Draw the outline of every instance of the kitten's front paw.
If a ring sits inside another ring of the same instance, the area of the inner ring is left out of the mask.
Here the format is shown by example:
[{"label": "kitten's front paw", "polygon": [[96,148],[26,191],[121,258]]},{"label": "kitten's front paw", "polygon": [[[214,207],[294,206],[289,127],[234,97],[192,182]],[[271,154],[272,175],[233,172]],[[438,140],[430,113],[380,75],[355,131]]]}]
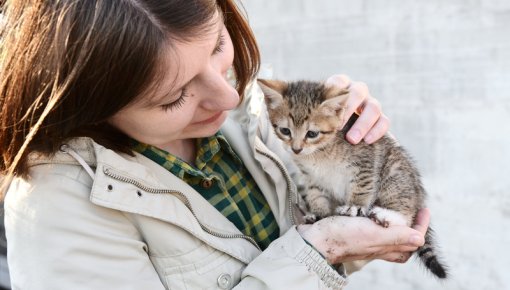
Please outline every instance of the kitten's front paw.
[{"label": "kitten's front paw", "polygon": [[370,210],[368,215],[370,219],[371,219],[378,224],[384,227],[388,227],[391,225],[404,225],[408,226],[407,218],[402,214],[398,212],[384,208],[378,207],[376,206]]},{"label": "kitten's front paw", "polygon": [[305,224],[312,224],[316,222],[317,220],[317,216],[315,214],[309,213],[305,215],[304,215],[303,219],[304,219]]},{"label": "kitten's front paw", "polygon": [[329,199],[323,198],[318,198],[309,203],[309,211],[308,215],[314,215],[316,220],[318,220],[332,215],[331,209],[330,207],[330,203]]},{"label": "kitten's front paw", "polygon": [[345,216],[350,216],[354,217],[357,216],[366,217],[369,210],[365,207],[353,205],[342,205],[344,206],[339,206],[335,209],[335,213],[338,215]]}]

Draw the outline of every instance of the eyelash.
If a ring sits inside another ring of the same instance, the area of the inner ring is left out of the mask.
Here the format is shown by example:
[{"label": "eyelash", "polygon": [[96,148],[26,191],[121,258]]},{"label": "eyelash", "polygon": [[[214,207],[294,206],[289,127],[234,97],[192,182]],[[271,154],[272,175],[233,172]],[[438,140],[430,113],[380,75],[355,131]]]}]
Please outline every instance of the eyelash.
[{"label": "eyelash", "polygon": [[224,47],[225,43],[225,39],[224,35],[221,35],[219,39],[218,45],[216,46],[214,50],[214,54],[223,52]]},{"label": "eyelash", "polygon": [[185,98],[188,97],[186,88],[183,88],[180,96],[178,99],[172,102],[167,104],[161,105],[161,107],[166,113],[168,110],[172,111],[175,109],[179,109],[185,102]]}]

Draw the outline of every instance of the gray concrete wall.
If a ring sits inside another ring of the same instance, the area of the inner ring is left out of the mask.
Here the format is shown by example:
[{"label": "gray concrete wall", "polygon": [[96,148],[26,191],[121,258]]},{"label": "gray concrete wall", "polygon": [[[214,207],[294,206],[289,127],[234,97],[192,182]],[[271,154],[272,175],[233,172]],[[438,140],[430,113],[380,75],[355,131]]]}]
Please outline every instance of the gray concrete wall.
[{"label": "gray concrete wall", "polygon": [[392,121],[391,131],[414,156],[423,174],[425,186],[428,190],[433,223],[445,259],[450,266],[452,279],[445,283],[436,282],[415,260],[401,266],[384,262],[373,262],[362,271],[351,276],[348,289],[500,289],[510,289],[510,142],[510,0],[389,1],[306,0],[242,0],[259,42],[264,62],[272,65],[275,77],[283,79],[322,79],[334,73],[345,73],[368,84],[373,95],[381,101],[385,112]]}]

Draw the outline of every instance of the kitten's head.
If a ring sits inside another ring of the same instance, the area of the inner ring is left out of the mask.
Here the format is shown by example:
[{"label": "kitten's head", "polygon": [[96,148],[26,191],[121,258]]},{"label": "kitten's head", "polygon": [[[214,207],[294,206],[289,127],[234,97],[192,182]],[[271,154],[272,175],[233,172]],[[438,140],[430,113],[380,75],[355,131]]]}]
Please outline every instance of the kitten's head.
[{"label": "kitten's head", "polygon": [[289,82],[285,82],[273,80],[265,80],[259,79],[258,82],[265,96],[265,100],[268,110],[270,120],[275,130],[277,136],[297,155],[307,155],[317,151],[334,141],[337,137],[337,128],[343,123],[344,103],[347,98],[348,91],[330,87],[322,83],[306,81]]}]

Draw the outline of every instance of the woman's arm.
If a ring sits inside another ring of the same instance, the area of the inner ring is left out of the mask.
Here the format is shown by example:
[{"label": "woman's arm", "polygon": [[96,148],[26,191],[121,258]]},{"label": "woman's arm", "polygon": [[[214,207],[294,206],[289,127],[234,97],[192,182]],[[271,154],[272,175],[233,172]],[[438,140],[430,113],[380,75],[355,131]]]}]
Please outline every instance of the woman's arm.
[{"label": "woman's arm", "polygon": [[311,244],[332,264],[342,263],[359,260],[374,259],[381,259],[393,262],[403,263],[407,261],[413,252],[419,247],[424,244],[424,237],[429,225],[430,215],[428,209],[423,209],[418,213],[416,224],[411,228],[403,226],[392,226],[385,228],[377,224],[371,220],[363,217],[350,217],[338,216],[326,218],[317,222],[312,225],[299,225],[298,230],[302,237]]},{"label": "woman's arm", "polygon": [[242,280],[234,289],[264,290],[277,289],[309,290],[312,289],[342,289],[347,283],[347,279],[345,273],[339,272],[328,263],[321,254],[302,238],[295,227],[291,227],[285,234],[278,239],[272,242],[269,247],[251,262],[243,272]]},{"label": "woman's arm", "polygon": [[393,262],[404,263],[418,247],[424,245],[424,236],[428,226],[430,215],[427,209],[422,209],[418,215],[416,224],[411,228],[403,226],[396,226],[385,228],[366,218],[360,217],[345,217],[341,216],[326,218],[312,225],[302,225],[292,228],[284,235],[275,241],[243,271],[243,279],[234,289],[342,289],[347,282],[345,276],[336,272],[331,265],[353,261],[372,259],[381,259]]}]

